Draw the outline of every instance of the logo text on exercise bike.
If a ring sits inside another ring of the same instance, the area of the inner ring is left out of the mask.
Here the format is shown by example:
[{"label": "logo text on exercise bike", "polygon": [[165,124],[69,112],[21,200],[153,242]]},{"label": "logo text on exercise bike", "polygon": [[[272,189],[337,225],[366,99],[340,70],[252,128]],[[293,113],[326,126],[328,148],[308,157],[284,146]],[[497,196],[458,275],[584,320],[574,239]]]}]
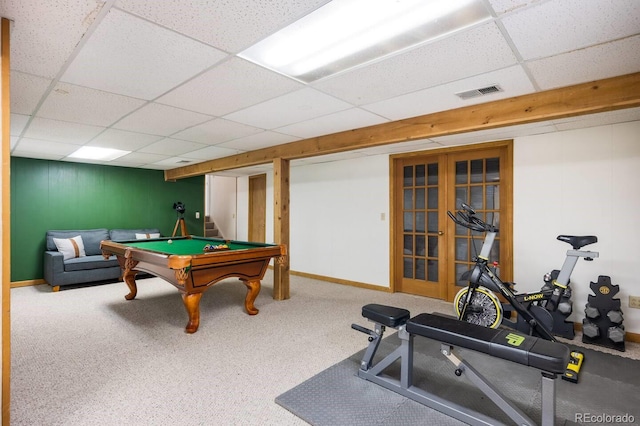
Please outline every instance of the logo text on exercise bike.
[{"label": "logo text on exercise bike", "polygon": [[544,298],[544,294],[542,293],[538,293],[534,294],[527,295],[524,297],[524,301],[529,301],[542,299]]},{"label": "logo text on exercise bike", "polygon": [[520,346],[525,339],[525,337],[514,333],[511,333],[507,334],[506,339],[508,344],[514,346]]}]

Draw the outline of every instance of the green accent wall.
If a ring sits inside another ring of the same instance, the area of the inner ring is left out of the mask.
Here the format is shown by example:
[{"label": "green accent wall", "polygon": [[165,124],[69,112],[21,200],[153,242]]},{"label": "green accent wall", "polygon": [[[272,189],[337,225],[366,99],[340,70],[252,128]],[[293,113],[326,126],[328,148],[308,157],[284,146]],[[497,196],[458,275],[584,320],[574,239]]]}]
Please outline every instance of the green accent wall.
[{"label": "green accent wall", "polygon": [[[11,282],[43,279],[43,253],[45,249],[45,235],[47,230],[63,230],[105,228],[159,228],[163,236],[171,236],[178,217],[172,205],[179,200],[186,206],[185,220],[188,232],[193,235],[204,235],[204,211],[205,181],[203,176],[169,182],[164,181],[164,171],[12,157],[11,158]],[[200,219],[195,219],[195,211],[200,212]]]}]

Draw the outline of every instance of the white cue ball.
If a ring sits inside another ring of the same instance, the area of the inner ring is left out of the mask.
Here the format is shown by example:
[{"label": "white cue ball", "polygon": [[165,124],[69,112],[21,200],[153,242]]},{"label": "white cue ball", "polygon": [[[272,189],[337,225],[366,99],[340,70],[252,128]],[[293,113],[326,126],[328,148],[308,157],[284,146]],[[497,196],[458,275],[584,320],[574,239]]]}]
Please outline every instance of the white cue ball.
[{"label": "white cue ball", "polygon": [[168,244],[172,244],[173,241],[170,239],[168,240]]}]

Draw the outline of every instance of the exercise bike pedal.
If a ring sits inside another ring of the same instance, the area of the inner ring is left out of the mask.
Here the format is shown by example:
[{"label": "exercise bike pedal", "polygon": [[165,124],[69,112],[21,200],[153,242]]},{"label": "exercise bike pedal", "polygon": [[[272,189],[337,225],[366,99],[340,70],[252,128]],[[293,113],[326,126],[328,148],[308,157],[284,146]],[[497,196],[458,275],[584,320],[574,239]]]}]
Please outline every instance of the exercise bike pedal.
[{"label": "exercise bike pedal", "polygon": [[584,353],[577,351],[572,351],[570,354],[570,359],[565,372],[562,377],[562,379],[573,383],[577,383],[580,369],[584,360]]}]

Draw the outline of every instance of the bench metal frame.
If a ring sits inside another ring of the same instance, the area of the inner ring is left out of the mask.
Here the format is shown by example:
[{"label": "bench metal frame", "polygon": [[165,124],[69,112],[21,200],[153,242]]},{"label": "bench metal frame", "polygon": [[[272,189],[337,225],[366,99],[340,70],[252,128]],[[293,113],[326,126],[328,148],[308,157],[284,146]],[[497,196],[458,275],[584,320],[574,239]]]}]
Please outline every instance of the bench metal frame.
[{"label": "bench metal frame", "polygon": [[[391,353],[374,365],[373,360],[383,336],[385,329],[385,325],[375,322],[374,330],[367,330],[370,342],[366,350],[360,365],[358,376],[459,420],[472,425],[492,425],[501,424],[497,420],[426,391],[412,384],[413,372],[414,335],[407,332],[404,324],[393,328],[397,328],[401,344]],[[452,345],[441,342],[441,352],[448,360],[452,362],[461,375],[463,374],[506,414],[511,419],[518,425],[534,425],[537,424],[509,400],[477,370],[470,365],[467,361],[463,360]],[[553,426],[555,419],[555,373],[542,372],[542,426]],[[401,362],[401,371],[399,380],[382,373],[399,358]]]}]

